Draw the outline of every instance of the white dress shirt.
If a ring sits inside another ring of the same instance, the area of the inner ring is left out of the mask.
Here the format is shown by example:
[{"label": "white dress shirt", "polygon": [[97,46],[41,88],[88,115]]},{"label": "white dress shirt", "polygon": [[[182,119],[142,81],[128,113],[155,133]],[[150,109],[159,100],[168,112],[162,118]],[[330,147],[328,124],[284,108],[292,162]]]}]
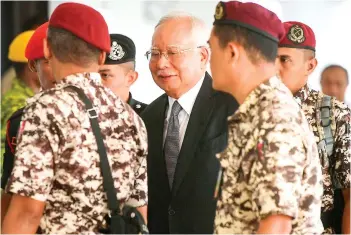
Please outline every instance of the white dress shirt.
[{"label": "white dress shirt", "polygon": [[[199,80],[195,86],[185,93],[177,100],[180,105],[182,108],[178,116],[180,130],[179,131],[179,142],[180,140],[179,146],[181,147],[187,127],[192,109],[198,94],[203,82],[204,78],[203,76],[203,78]],[[173,104],[176,99],[173,98],[168,96],[168,107],[166,113],[166,118],[164,123],[164,127],[163,144],[164,144],[167,133],[168,125],[168,120],[169,120]]]}]

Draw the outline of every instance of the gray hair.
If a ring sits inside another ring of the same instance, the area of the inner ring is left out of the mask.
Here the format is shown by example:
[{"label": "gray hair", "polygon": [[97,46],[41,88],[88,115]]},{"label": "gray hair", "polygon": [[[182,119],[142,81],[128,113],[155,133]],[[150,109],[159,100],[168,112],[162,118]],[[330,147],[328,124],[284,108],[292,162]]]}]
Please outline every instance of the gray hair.
[{"label": "gray hair", "polygon": [[197,46],[207,46],[207,41],[210,35],[210,32],[206,25],[204,21],[197,17],[189,13],[181,11],[174,11],[164,16],[160,19],[155,27],[155,29],[162,24],[170,20],[188,19],[191,24],[191,31],[192,37]]}]

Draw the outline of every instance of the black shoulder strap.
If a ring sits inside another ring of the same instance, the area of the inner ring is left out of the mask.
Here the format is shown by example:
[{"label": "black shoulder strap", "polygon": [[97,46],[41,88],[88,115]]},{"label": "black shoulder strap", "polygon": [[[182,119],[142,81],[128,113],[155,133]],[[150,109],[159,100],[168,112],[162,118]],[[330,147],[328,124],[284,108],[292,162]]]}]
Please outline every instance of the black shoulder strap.
[{"label": "black shoulder strap", "polygon": [[85,108],[87,112],[97,144],[99,156],[100,156],[100,167],[102,172],[103,180],[103,186],[106,192],[107,196],[107,202],[111,215],[115,215],[120,214],[119,201],[118,203],[117,197],[116,190],[114,186],[114,181],[112,176],[110,167],[105,147],[101,133],[101,130],[97,119],[98,115],[96,110],[89,99],[85,94],[83,90],[75,86],[69,86],[65,88],[69,88],[74,90],[85,105]]}]

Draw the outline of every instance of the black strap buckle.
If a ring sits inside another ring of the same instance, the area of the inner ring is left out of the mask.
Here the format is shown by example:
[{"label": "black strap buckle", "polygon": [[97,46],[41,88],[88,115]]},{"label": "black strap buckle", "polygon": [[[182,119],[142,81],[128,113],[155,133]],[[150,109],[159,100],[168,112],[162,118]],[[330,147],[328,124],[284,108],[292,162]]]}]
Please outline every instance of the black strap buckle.
[{"label": "black strap buckle", "polygon": [[87,110],[88,115],[90,119],[93,119],[98,117],[97,111],[95,107],[94,108],[88,109]]},{"label": "black strap buckle", "polygon": [[[330,113],[331,107],[329,106],[322,106],[320,107],[321,119],[321,123],[320,123],[322,127],[326,127],[330,125],[331,125]],[[323,109],[328,109],[329,115],[328,114],[328,119],[326,117],[322,117]],[[324,121],[326,121],[327,119],[327,122]]]}]

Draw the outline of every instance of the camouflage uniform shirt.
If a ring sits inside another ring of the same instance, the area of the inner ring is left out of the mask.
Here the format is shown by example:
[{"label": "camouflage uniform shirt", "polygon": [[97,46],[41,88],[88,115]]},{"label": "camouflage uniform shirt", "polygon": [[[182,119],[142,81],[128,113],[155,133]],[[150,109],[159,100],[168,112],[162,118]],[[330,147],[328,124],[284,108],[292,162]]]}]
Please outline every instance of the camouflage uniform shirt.
[{"label": "camouflage uniform shirt", "polygon": [[100,75],[96,73],[87,73],[68,76],[53,88],[31,99],[24,112],[18,136],[18,144],[16,150],[16,157],[12,174],[7,185],[7,191],[47,203],[40,224],[43,233],[60,234],[97,233],[97,228],[103,224],[103,218],[108,213],[106,196],[104,192],[101,171],[99,165],[100,160],[97,150],[97,145],[84,104],[73,90],[64,87],[71,85],[81,88],[97,109],[99,122],[111,168],[118,199],[121,203],[121,207],[126,204],[136,207],[147,205],[147,175],[146,170],[147,136],[144,124],[137,114],[126,104],[109,90],[102,85]]},{"label": "camouflage uniform shirt", "polygon": [[[322,213],[330,211],[333,209],[334,188],[332,183],[332,179],[330,173],[331,168],[335,175],[338,183],[342,189],[350,188],[350,175],[351,153],[351,139],[350,110],[344,103],[340,102],[333,97],[331,107],[331,127],[334,139],[334,148],[332,156],[329,161],[326,153],[319,149],[319,154],[322,166],[323,180],[324,191],[322,199]],[[319,143],[323,138],[318,130],[321,126],[317,124],[317,113],[320,113],[316,105],[322,98],[324,94],[311,89],[306,84],[302,89],[295,94],[295,98],[300,105],[313,131],[315,137],[316,143]],[[325,233],[333,234],[335,233],[332,227],[325,228]]]},{"label": "camouflage uniform shirt", "polygon": [[290,92],[278,78],[274,77],[254,89],[233,116],[229,117],[229,130],[228,147],[225,151],[217,155],[223,168],[223,178],[222,191],[218,202],[215,223],[215,232],[229,234],[252,234],[257,232],[260,221],[271,215],[280,214],[292,217],[292,234],[320,234],[323,229],[320,219],[320,211],[322,191],[322,176],[320,162],[318,157],[317,148],[305,117],[294,100]]}]

